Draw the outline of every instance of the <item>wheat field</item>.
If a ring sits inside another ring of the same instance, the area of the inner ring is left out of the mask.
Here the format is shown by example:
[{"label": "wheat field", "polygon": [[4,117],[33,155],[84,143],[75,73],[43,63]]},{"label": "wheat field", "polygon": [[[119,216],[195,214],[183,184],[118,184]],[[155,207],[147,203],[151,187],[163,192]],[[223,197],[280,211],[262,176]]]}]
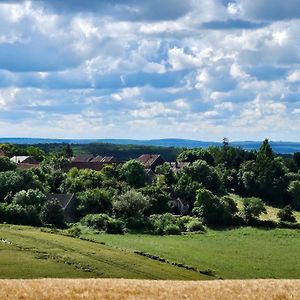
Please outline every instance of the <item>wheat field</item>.
[{"label": "wheat field", "polygon": [[110,279],[42,279],[38,280],[0,280],[0,299],[45,300],[50,300],[103,299],[201,299],[205,300],[214,299],[220,299],[224,300],[231,299],[240,300],[260,299],[293,300],[300,299],[300,280],[249,280],[187,281],[164,281],[142,280]]}]

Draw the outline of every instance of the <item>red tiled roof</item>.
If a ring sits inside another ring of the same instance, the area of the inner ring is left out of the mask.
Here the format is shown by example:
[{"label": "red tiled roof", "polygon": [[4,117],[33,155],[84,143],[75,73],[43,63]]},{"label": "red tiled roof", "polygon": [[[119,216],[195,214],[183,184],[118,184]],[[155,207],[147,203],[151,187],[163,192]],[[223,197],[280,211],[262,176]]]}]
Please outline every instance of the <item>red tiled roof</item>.
[{"label": "red tiled roof", "polygon": [[137,158],[138,162],[139,160],[145,167],[146,168],[151,168],[155,162],[155,161],[159,159],[163,160],[164,159],[160,156],[162,155],[152,154],[144,154]]}]

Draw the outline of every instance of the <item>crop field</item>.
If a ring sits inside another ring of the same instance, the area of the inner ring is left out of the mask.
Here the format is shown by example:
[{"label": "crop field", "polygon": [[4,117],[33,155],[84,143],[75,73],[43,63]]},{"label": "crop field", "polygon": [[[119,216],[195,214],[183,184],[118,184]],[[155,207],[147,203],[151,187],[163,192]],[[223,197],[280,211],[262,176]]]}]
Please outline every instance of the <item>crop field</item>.
[{"label": "crop field", "polygon": [[170,261],[176,262],[195,267],[200,270],[211,270],[216,277],[227,279],[283,278],[286,279],[300,278],[300,230],[280,229],[275,229],[269,230],[246,227],[245,228],[222,230],[210,230],[203,234],[192,234],[177,236],[159,236],[135,234],[127,234],[123,236],[118,235],[94,234],[86,232],[83,236],[101,242],[123,249],[136,250],[153,255],[157,255]]},{"label": "crop field", "polygon": [[300,280],[255,280],[245,281],[241,280],[207,281],[164,281],[142,280],[108,279],[59,279],[46,279],[44,280],[0,280],[0,299],[12,300],[19,299],[34,300],[38,299],[43,300],[74,300],[78,299],[82,300],[87,299],[140,299],[196,299],[200,300],[217,299],[227,300],[231,299],[240,300],[248,300],[265,299],[276,300],[299,299],[300,295]]},{"label": "crop field", "polygon": [[118,278],[151,279],[162,279],[197,280],[210,279],[210,277],[195,271],[185,269],[166,263],[147,258],[128,251],[121,250],[104,245],[51,233],[43,232],[40,229],[22,226],[18,226],[0,225],[0,278],[6,279],[13,278],[80,278]]}]

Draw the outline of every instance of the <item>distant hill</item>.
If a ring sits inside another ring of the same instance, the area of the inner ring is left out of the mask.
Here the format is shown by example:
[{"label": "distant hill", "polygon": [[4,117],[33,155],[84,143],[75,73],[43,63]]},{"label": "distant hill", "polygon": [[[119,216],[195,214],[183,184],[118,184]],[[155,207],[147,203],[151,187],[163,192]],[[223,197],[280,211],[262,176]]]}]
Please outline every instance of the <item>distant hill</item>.
[{"label": "distant hill", "polygon": [[[105,143],[121,145],[139,145],[150,146],[171,147],[175,147],[196,148],[201,147],[205,148],[211,146],[219,146],[222,144],[219,142],[212,142],[202,141],[183,139],[161,139],[145,140],[123,139],[57,139],[35,138],[0,138],[0,143],[25,144],[44,144],[63,143],[76,144],[83,145],[93,143]],[[300,151],[300,142],[293,142],[271,141],[270,143],[275,153],[288,154]],[[229,143],[231,144],[229,145],[238,147],[239,146],[247,150],[258,150],[262,142],[263,141],[234,141]]]}]

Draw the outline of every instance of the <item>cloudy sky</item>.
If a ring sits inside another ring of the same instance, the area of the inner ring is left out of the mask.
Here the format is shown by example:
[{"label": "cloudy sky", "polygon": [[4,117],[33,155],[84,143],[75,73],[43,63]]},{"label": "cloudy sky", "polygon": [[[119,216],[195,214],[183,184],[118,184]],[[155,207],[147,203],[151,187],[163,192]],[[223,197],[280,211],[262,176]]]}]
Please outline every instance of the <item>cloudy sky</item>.
[{"label": "cloudy sky", "polygon": [[202,140],[221,140],[225,135],[231,140],[259,140],[263,139],[300,141],[300,0],[130,0],[52,0],[20,1],[0,0],[0,136],[71,138],[130,138],[143,139],[172,137]]}]

